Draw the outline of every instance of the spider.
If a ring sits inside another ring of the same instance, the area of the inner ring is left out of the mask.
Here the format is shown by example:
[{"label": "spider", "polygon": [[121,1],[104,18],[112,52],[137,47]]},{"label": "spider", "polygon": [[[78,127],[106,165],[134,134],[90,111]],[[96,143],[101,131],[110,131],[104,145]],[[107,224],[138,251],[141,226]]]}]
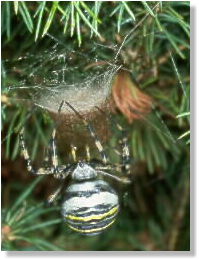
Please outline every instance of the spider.
[{"label": "spider", "polygon": [[[56,189],[54,193],[49,196],[48,200],[49,204],[56,200],[59,194],[63,191],[64,196],[61,213],[67,223],[69,228],[82,234],[89,235],[95,235],[100,233],[113,224],[119,211],[119,198],[114,188],[106,181],[98,177],[101,176],[108,177],[123,183],[130,183],[130,179],[128,178],[130,171],[130,160],[129,151],[127,143],[127,138],[124,138],[122,142],[122,164],[110,164],[108,158],[99,139],[96,134],[94,129],[80,113],[71,105],[67,101],[62,101],[58,110],[59,114],[64,103],[83,121],[95,143],[97,149],[100,154],[101,160],[91,160],[89,152],[87,148],[87,160],[77,160],[75,147],[72,147],[72,154],[74,163],[63,165],[59,165],[58,162],[57,150],[55,136],[56,138],[56,126],[54,127],[48,147],[50,158],[52,165],[39,168],[38,170],[35,170],[32,164],[24,139],[24,129],[23,127],[19,135],[22,152],[24,158],[26,162],[28,172],[34,175],[53,175],[54,178],[62,180],[62,184]],[[126,173],[125,177],[121,178],[107,172],[110,171],[122,171]],[[66,186],[64,180],[71,176],[71,181],[69,185]],[[118,124],[118,128],[122,129]],[[48,160],[49,158],[44,159]]]}]

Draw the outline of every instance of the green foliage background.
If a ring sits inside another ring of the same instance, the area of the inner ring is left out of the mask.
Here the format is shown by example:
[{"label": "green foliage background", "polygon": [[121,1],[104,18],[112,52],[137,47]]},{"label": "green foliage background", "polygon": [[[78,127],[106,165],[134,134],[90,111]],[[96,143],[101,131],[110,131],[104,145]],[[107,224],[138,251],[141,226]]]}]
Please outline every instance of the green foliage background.
[{"label": "green foliage background", "polygon": [[[49,33],[73,49],[80,50],[84,47],[93,47],[96,41],[108,46],[119,46],[124,38],[134,28],[133,36],[129,35],[119,56],[119,61],[131,71],[132,77],[138,81],[140,88],[155,99],[153,112],[143,121],[139,121],[129,125],[122,114],[116,115],[117,120],[123,123],[128,131],[130,138],[129,144],[134,158],[136,162],[133,173],[134,183],[126,189],[121,212],[115,225],[108,231],[96,237],[83,237],[68,230],[60,217],[59,206],[48,208],[43,201],[53,186],[53,180],[29,177],[19,153],[18,131],[26,123],[27,107],[15,101],[15,93],[8,91],[8,86],[17,80],[7,76],[6,68],[2,62],[2,158],[3,206],[2,213],[3,218],[2,229],[3,234],[2,249],[7,250],[136,250],[189,250],[189,107],[190,75],[189,70],[189,44],[190,30],[189,26],[190,12],[189,2],[180,1],[176,2],[127,2],[123,1],[115,2],[103,2],[99,1],[87,2],[80,1],[68,2],[55,1],[49,2],[2,1],[2,53],[3,59],[13,59],[33,50],[39,51],[50,47],[52,43],[45,34]],[[40,146],[46,144],[45,131],[52,127],[52,122],[43,110],[34,114],[29,123],[28,144],[32,143],[32,158],[37,158],[37,153]],[[113,51],[108,52],[99,48],[98,54],[106,60],[113,60]],[[120,135],[115,131],[110,142],[116,142]]]}]

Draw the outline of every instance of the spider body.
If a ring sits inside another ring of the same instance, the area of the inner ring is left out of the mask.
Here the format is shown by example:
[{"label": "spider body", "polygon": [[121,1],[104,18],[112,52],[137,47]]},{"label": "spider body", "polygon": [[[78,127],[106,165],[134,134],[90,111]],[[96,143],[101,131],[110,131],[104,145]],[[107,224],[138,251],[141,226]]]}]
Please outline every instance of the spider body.
[{"label": "spider body", "polygon": [[[129,150],[127,145],[126,138],[123,139],[121,156],[122,160],[122,164],[112,164],[110,163],[101,143],[92,127],[70,104],[63,100],[58,110],[59,114],[64,103],[64,102],[80,117],[90,133],[93,139],[101,157],[101,160],[91,160],[88,145],[86,148],[86,160],[82,161],[77,160],[76,149],[77,148],[71,145],[71,153],[74,162],[64,165],[59,165],[59,163],[55,138],[56,134],[56,128],[53,130],[51,139],[48,148],[48,155],[44,161],[45,166],[36,170],[33,166],[24,140],[24,129],[22,129],[19,136],[22,152],[29,172],[34,175],[53,175],[54,178],[62,180],[62,184],[57,189],[54,193],[49,196],[48,202],[51,203],[62,193],[64,197],[62,205],[62,215],[70,228],[73,230],[86,235],[95,235],[100,233],[113,224],[119,211],[119,199],[117,193],[106,180],[99,178],[101,176],[115,180],[124,183],[130,183],[129,174],[130,173]],[[119,177],[111,173],[114,172],[123,172],[127,175],[123,178]],[[71,182],[66,188],[65,184],[65,180],[70,176],[71,178]],[[48,164],[51,163],[50,167]]]},{"label": "spider body", "polygon": [[100,233],[107,228],[113,224],[115,220],[119,210],[119,199],[117,194],[115,190],[106,181],[98,179],[98,175],[96,170],[86,163],[78,163],[75,169],[72,174],[72,183],[66,188],[64,200],[62,206],[62,214],[68,225],[72,230],[88,235],[95,235]]}]

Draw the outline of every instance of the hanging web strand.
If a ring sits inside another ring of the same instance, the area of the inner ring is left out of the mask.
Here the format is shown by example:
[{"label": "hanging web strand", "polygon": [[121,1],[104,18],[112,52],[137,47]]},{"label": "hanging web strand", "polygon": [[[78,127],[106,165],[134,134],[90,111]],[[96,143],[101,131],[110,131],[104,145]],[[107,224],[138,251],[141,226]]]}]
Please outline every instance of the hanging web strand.
[{"label": "hanging web strand", "polygon": [[[145,15],[134,27],[124,38],[123,41],[120,46],[115,56],[114,60],[117,60],[118,57],[121,51],[121,50],[125,44],[128,38],[132,37],[133,35],[133,31],[134,33],[136,29],[137,31],[137,29],[147,18],[150,14],[151,13],[149,13]],[[153,10],[158,6],[159,6],[161,2],[159,2],[151,9]]]},{"label": "hanging web strand", "polygon": [[186,96],[187,97],[186,91],[185,87],[183,83],[177,67],[173,56],[170,50],[169,52],[170,56],[174,69],[178,79],[179,83],[185,97]]}]

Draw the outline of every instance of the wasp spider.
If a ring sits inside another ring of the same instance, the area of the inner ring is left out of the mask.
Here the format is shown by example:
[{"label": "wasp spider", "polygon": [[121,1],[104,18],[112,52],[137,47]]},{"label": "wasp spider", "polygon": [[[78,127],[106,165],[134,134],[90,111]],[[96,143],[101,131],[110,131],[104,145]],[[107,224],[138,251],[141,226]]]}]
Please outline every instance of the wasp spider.
[{"label": "wasp spider", "polygon": [[[121,165],[113,165],[109,162],[102,145],[99,140],[92,126],[77,112],[75,108],[65,101],[62,101],[58,110],[59,114],[64,103],[79,117],[80,117],[90,133],[101,156],[101,160],[91,160],[89,150],[87,146],[87,160],[83,161],[78,161],[76,157],[76,152],[75,147],[72,147],[72,154],[74,163],[63,165],[58,164],[57,150],[55,138],[56,134],[56,127],[54,128],[48,148],[51,162],[52,166],[46,166],[37,170],[34,169],[25,144],[24,137],[24,129],[22,129],[19,136],[22,152],[27,165],[27,170],[34,175],[53,175],[55,178],[63,180],[62,184],[49,198],[48,200],[51,204],[58,196],[62,192],[64,195],[62,206],[62,214],[69,227],[73,230],[86,235],[94,235],[100,233],[113,224],[119,211],[119,199],[116,192],[107,181],[98,178],[100,175],[125,183],[130,183],[128,176],[130,171],[129,156],[129,151],[126,139],[123,139],[122,160]],[[123,171],[127,173],[126,177],[121,178],[108,172],[110,171]],[[71,183],[66,186],[64,181],[69,175],[71,178]]]}]

